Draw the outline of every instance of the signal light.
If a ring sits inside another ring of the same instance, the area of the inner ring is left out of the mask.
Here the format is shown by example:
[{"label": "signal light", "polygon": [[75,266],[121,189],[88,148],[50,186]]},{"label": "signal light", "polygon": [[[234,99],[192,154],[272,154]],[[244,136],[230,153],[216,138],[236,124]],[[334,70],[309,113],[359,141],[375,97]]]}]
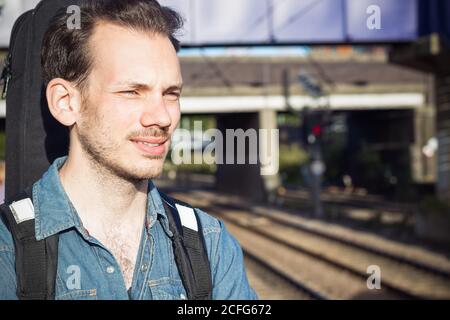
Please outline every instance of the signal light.
[{"label": "signal light", "polygon": [[317,137],[318,136],[320,136],[322,132],[322,128],[321,125],[314,125],[312,129],[312,134]]}]

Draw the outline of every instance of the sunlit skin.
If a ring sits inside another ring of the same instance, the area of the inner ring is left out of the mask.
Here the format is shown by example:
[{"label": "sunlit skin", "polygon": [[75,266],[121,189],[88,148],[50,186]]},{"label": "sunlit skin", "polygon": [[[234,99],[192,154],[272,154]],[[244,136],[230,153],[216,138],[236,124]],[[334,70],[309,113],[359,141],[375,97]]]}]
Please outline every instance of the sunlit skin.
[{"label": "sunlit skin", "polygon": [[[82,113],[74,134],[82,142],[87,139],[108,167],[118,174],[130,179],[146,179],[155,177],[161,172],[164,158],[168,151],[169,137],[177,125],[179,118],[179,96],[181,92],[181,77],[175,52],[169,40],[161,35],[154,35],[152,41],[139,41],[140,35],[132,31],[113,26],[107,26],[112,29],[103,35],[100,31],[95,33],[92,40],[95,52],[94,68],[89,78],[86,112]],[[158,143],[166,141],[163,146],[150,148],[147,152],[138,151],[146,147],[130,141],[146,138],[149,142]]]},{"label": "sunlit skin", "polygon": [[[165,156],[169,151],[170,137],[177,126],[180,116],[179,98],[181,93],[182,81],[179,62],[174,47],[165,35],[133,30],[108,23],[101,23],[96,26],[89,43],[94,62],[83,93],[78,86],[63,79],[53,79],[46,88],[50,111],[57,120],[70,128],[70,149],[67,161],[60,170],[61,181],[64,188],[81,219],[84,227],[113,253],[121,266],[126,286],[130,287],[146,209],[148,180],[157,176],[161,173]],[[137,141],[151,142],[152,146],[145,146]]]}]

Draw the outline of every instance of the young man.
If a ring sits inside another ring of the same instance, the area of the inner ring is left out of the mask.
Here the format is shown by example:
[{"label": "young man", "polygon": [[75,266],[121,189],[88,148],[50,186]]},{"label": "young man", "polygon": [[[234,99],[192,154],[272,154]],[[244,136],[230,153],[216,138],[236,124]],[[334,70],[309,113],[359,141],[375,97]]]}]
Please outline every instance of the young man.
[{"label": "young man", "polygon": [[[57,159],[32,189],[35,218],[36,237],[38,241],[59,233],[59,246],[55,293],[55,299],[185,299],[186,295],[174,258],[167,217],[160,195],[151,180],[161,173],[172,135],[180,118],[180,96],[182,88],[182,79],[177,55],[178,43],[173,34],[181,27],[181,19],[175,12],[150,0],[91,0],[81,6],[81,29],[67,28],[67,15],[61,13],[53,21],[44,38],[42,53],[42,64],[49,110],[56,119],[70,129],[70,146],[68,156]],[[247,280],[240,246],[224,227],[223,223],[196,208],[201,223],[211,271],[213,299],[252,299],[256,297]],[[10,233],[4,224],[0,222],[0,299],[16,299],[16,285],[14,244]]]}]

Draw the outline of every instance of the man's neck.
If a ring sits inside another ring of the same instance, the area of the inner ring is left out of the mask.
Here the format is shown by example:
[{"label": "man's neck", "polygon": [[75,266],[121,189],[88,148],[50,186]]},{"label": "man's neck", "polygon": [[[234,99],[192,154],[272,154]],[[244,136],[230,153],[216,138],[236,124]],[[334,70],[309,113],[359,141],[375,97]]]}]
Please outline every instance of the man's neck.
[{"label": "man's neck", "polygon": [[[71,201],[84,224],[86,228],[90,227],[97,230],[107,228],[107,226],[116,227],[120,225],[126,228],[137,224],[141,225],[146,211],[148,181],[144,180],[133,182],[127,181],[88,159],[74,159],[69,156],[59,172],[62,184]],[[108,230],[101,230],[100,231],[105,232]]]}]

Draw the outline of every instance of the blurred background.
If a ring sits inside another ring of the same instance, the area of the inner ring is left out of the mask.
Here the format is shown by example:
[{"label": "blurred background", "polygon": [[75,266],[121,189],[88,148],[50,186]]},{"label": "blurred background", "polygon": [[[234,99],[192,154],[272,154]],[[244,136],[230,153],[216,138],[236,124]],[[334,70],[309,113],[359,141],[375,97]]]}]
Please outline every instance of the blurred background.
[{"label": "blurred background", "polygon": [[[194,158],[215,143],[206,130],[218,129],[224,136],[223,146],[230,140],[225,135],[227,129],[279,130],[279,148],[274,150],[279,166],[275,173],[261,175],[261,164],[220,164],[207,162],[175,164],[169,152],[163,175],[155,182],[159,188],[221,219],[243,247],[250,282],[262,299],[450,299],[450,54],[450,1],[439,0],[165,0],[159,2],[179,10],[186,19],[185,30],[179,35],[183,46],[179,54],[184,82],[180,127],[192,133],[186,149]],[[0,59],[7,55],[10,29],[19,14],[39,1],[0,0]],[[0,99],[0,159],[5,159],[5,101]],[[245,142],[246,157],[250,156],[251,142],[249,138]],[[203,132],[195,132],[195,123],[201,123]]]}]

